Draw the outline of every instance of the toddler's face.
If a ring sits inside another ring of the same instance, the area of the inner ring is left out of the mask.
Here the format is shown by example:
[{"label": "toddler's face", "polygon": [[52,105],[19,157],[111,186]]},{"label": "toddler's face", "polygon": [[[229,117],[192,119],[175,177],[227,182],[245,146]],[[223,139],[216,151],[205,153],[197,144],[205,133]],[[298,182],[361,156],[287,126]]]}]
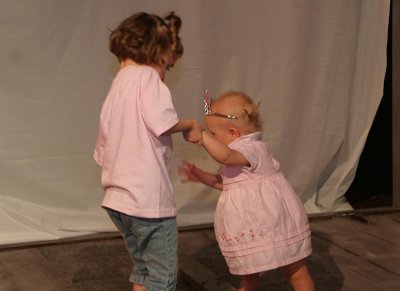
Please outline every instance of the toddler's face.
[{"label": "toddler's face", "polygon": [[226,145],[229,145],[232,141],[236,139],[237,137],[232,135],[232,132],[229,130],[230,128],[229,120],[225,118],[216,116],[205,116],[205,121],[207,125],[208,130],[213,137],[218,141]]}]

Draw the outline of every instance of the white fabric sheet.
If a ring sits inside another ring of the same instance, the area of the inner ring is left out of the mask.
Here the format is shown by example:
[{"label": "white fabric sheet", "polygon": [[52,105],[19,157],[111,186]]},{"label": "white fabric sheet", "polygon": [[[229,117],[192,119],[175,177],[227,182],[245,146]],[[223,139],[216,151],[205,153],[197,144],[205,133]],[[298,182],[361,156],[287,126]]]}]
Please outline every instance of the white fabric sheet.
[{"label": "white fabric sheet", "polygon": [[[108,52],[108,28],[114,28],[130,14],[140,11],[164,14],[173,9],[183,20],[182,37],[185,49],[184,55],[167,77],[166,82],[171,89],[180,117],[203,119],[203,94],[206,88],[214,97],[229,89],[244,91],[261,103],[261,109],[265,122],[265,140],[269,143],[285,174],[311,213],[350,209],[343,196],[353,179],[364,144],[382,95],[385,72],[389,0],[346,0],[324,1],[300,0],[219,1],[181,0],[137,1],[129,0],[21,1],[0,2],[0,186],[0,245],[57,239],[115,229],[100,206],[103,193],[99,183],[99,170],[92,159],[101,105],[118,67],[115,57]],[[194,161],[198,166],[217,172],[218,166],[198,147],[185,143],[180,135],[175,135],[175,165],[171,173],[177,201],[179,226],[187,226],[212,223],[218,192],[196,184],[180,184],[175,166],[182,160]]]}]

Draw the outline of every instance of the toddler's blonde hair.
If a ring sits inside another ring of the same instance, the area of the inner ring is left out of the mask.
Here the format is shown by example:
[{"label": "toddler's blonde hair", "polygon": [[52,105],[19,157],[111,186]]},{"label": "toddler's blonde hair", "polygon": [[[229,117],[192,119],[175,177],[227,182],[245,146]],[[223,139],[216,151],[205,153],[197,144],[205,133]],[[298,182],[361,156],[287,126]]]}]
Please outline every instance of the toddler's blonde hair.
[{"label": "toddler's blonde hair", "polygon": [[228,112],[222,112],[225,114],[229,114],[234,115],[238,117],[237,119],[230,119],[238,128],[249,133],[263,130],[263,122],[258,108],[260,103],[256,104],[251,97],[242,92],[233,91],[229,91],[219,96],[213,103],[212,107],[219,105],[223,106]]}]

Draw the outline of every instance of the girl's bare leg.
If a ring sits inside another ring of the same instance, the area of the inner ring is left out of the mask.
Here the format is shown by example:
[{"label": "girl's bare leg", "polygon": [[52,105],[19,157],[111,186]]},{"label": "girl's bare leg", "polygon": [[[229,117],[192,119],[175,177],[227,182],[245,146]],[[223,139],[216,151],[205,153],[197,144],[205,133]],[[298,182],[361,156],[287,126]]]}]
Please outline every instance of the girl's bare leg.
[{"label": "girl's bare leg", "polygon": [[314,291],[315,289],[314,283],[312,278],[308,270],[305,259],[302,260],[297,262],[296,262],[282,268],[283,272],[290,282],[292,286],[295,291]]},{"label": "girl's bare leg", "polygon": [[259,273],[254,273],[256,274],[243,275],[243,287],[237,290],[240,291],[256,291],[260,290],[259,277]]}]

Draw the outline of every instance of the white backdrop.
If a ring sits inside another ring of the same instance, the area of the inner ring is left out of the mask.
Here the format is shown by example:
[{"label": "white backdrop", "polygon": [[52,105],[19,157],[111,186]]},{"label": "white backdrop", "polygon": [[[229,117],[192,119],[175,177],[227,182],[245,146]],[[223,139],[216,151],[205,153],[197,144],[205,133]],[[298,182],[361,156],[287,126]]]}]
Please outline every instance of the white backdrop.
[{"label": "white backdrop", "polygon": [[[101,105],[118,67],[116,59],[108,51],[108,28],[114,28],[130,14],[140,11],[164,14],[173,9],[183,20],[182,38],[186,52],[165,80],[173,94],[179,116],[203,119],[203,91],[208,88],[213,97],[229,89],[244,91],[260,103],[266,127],[264,138],[270,145],[284,172],[311,213],[350,209],[343,196],[353,179],[359,158],[383,92],[383,84],[385,72],[389,0],[338,0],[332,1],[296,0],[220,1],[208,0],[132,1],[124,0],[26,1],[0,1],[0,244],[50,240],[115,229],[99,205],[104,195],[99,183],[100,173],[92,158]],[[173,168],[171,175],[176,194],[179,226],[211,223],[218,192],[193,184],[181,185]],[[200,148],[186,144],[178,134],[175,139],[175,166],[183,159],[194,161],[201,167],[217,171],[217,166]]]}]

